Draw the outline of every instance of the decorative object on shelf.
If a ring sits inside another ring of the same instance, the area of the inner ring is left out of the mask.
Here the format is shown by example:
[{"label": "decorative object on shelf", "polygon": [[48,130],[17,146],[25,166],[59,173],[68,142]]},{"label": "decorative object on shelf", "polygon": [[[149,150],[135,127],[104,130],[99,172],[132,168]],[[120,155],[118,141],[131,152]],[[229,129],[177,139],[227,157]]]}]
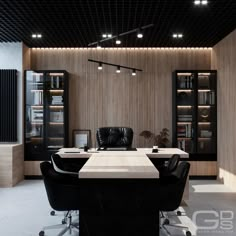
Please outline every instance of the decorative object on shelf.
[{"label": "decorative object on shelf", "polygon": [[83,148],[88,150],[88,149],[90,146],[91,134],[91,130],[73,130],[73,138],[72,136],[73,142],[73,146],[79,148]]},{"label": "decorative object on shelf", "polygon": [[154,146],[157,146],[163,148],[167,147],[170,142],[168,138],[169,134],[169,130],[167,128],[163,128],[158,135],[156,135],[150,131],[146,130],[142,131],[139,135],[143,137],[148,140],[150,141],[148,142],[153,142]]},{"label": "decorative object on shelf", "polygon": [[132,75],[134,76],[136,75],[136,71],[140,71],[140,72],[143,70],[131,67],[124,66],[116,64],[106,62],[100,61],[89,59],[88,60],[88,61],[98,63],[98,70],[102,70],[102,66],[103,64],[116,67],[117,68],[119,68],[119,72],[120,74],[120,70],[121,68],[130,69],[132,71]]},{"label": "decorative object on shelf", "polygon": [[209,119],[209,114],[210,110],[206,108],[202,108],[204,109],[200,109],[199,114],[200,112],[201,121],[208,121]]},{"label": "decorative object on shelf", "polygon": [[116,35],[109,37],[103,37],[105,38],[98,41],[94,42],[88,44],[88,46],[92,46],[95,45],[98,47],[96,48],[101,48],[101,43],[109,40],[116,39],[116,44],[121,44],[121,42],[120,37],[126,35],[133,33],[137,33],[137,37],[140,38],[144,37],[143,36],[143,30],[154,26],[154,24],[150,24],[148,25],[142,26],[126,32],[120,33]]}]

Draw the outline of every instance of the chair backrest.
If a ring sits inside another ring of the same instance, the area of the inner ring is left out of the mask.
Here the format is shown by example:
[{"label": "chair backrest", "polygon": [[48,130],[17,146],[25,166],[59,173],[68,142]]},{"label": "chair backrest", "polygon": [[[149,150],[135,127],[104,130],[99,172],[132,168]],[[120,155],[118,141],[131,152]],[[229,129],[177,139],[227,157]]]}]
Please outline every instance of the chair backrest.
[{"label": "chair backrest", "polygon": [[133,132],[132,128],[126,127],[100,127],[102,128],[98,128],[96,134],[97,141],[99,148],[102,147],[106,148],[107,147],[125,147],[129,148],[132,146],[133,136]]},{"label": "chair backrest", "polygon": [[79,178],[66,174],[62,174],[55,171],[51,163],[47,162],[41,162],[40,166],[48,199],[51,206],[54,210],[61,211],[75,210],[79,210]]},{"label": "chair backrest", "polygon": [[176,170],[172,173],[172,175],[167,178],[164,179],[164,182],[160,183],[158,187],[158,193],[159,193],[158,197],[159,209],[163,211],[171,211],[175,210],[180,206],[182,199],[186,183],[188,176],[190,165],[188,162],[181,162],[178,166]]},{"label": "chair backrest", "polygon": [[171,173],[172,172],[176,170],[180,159],[180,155],[176,154],[175,154],[169,159],[167,167],[167,172]]},{"label": "chair backrest", "polygon": [[51,155],[51,159],[53,166],[54,170],[59,173],[66,174],[77,175],[78,177],[78,172],[74,172],[65,170],[62,159],[61,158],[58,154],[53,154]]}]

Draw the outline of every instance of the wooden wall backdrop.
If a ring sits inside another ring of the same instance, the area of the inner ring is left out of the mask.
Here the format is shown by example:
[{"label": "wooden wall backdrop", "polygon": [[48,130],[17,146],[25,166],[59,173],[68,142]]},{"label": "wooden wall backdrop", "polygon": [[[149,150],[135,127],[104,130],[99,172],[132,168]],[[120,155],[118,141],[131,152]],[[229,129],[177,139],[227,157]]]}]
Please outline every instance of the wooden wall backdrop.
[{"label": "wooden wall backdrop", "polygon": [[232,187],[236,190],[236,99],[235,95],[236,89],[236,78],[235,80],[236,72],[236,30],[235,30],[220,42],[213,47],[212,54],[212,69],[216,69],[218,72],[218,84],[217,88],[218,92],[218,108],[217,106],[218,114],[218,141],[217,145],[219,173],[219,178],[228,186]]},{"label": "wooden wall backdrop", "polygon": [[[149,48],[137,49],[133,48],[125,49],[88,49],[32,49],[32,69],[66,69],[69,73],[69,122],[70,144],[72,139],[72,129],[90,129],[92,133],[92,146],[95,146],[95,132],[98,127],[107,126],[127,126],[133,128],[134,132],[134,136],[133,147],[142,147],[147,145],[142,137],[139,137],[139,133],[144,130],[149,130],[158,134],[162,128],[167,127],[171,132],[172,126],[172,71],[183,69],[189,70],[206,69],[211,69],[211,49],[171,49]],[[141,69],[144,71],[135,76],[131,76],[131,71],[122,68],[121,74],[116,74],[115,67],[103,65],[103,71],[98,71],[96,63],[88,62],[88,59],[97,60]]]}]

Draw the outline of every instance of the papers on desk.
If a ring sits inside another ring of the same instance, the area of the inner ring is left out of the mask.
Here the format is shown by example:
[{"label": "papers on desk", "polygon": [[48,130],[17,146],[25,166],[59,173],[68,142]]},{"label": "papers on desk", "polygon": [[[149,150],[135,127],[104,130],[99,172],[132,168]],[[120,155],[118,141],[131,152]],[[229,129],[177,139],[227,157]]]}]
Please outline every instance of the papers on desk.
[{"label": "papers on desk", "polygon": [[78,148],[62,148],[58,151],[60,152],[69,153],[80,153],[80,149]]}]

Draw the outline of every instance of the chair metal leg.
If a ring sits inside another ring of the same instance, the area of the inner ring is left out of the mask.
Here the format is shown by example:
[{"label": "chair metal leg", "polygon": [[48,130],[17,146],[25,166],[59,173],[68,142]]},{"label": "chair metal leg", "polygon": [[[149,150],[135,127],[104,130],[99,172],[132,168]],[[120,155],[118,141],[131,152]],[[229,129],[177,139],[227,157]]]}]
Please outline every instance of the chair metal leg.
[{"label": "chair metal leg", "polygon": [[71,217],[72,211],[68,211],[66,214],[64,219],[66,223],[66,227],[65,224],[61,224],[49,226],[44,227],[43,229],[44,230],[40,232],[39,235],[44,235],[44,231],[47,230],[51,229],[55,229],[65,227],[56,235],[59,236],[63,236],[68,230],[71,235],[72,231],[72,228],[74,228],[78,230],[79,230],[79,223],[77,222],[72,222],[72,215]]}]

